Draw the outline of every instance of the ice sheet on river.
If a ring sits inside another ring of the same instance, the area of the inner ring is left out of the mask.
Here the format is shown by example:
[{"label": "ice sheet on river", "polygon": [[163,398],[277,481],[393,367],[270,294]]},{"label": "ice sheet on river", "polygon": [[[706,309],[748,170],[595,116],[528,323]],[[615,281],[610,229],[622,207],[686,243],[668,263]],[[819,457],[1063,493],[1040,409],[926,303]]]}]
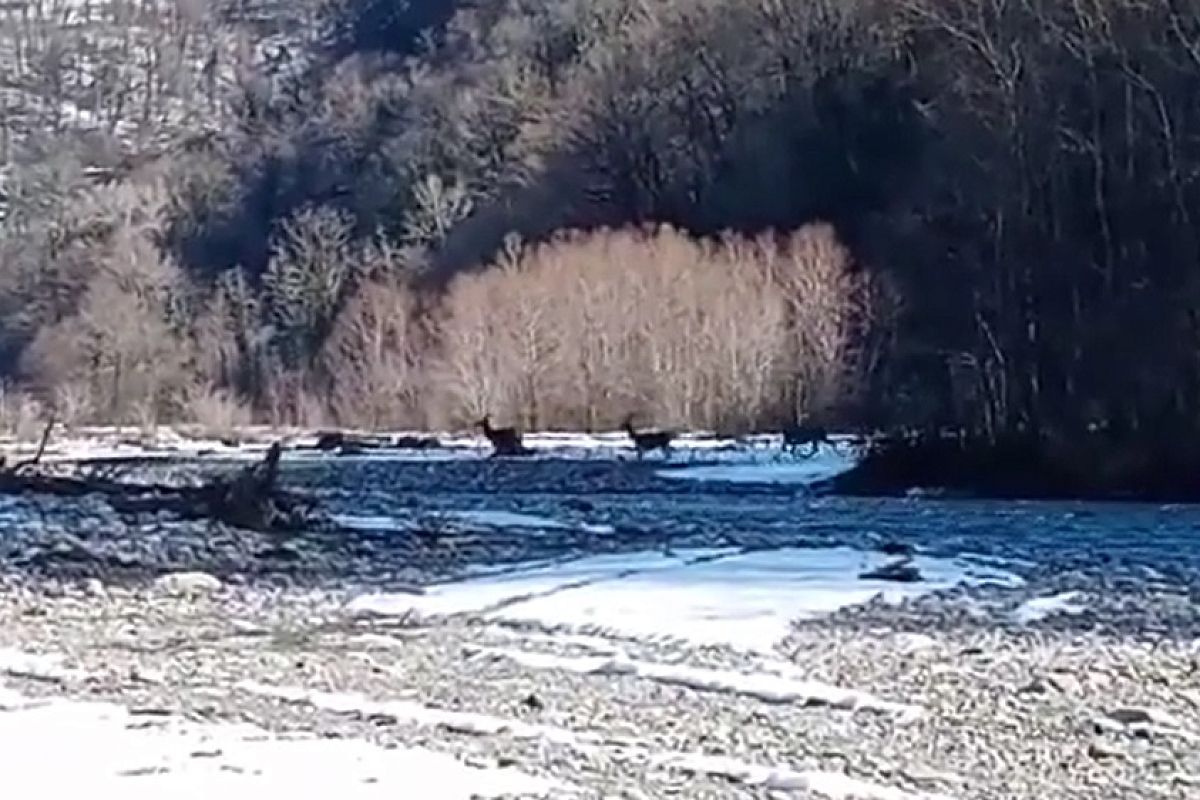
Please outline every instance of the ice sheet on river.
[{"label": "ice sheet on river", "polygon": [[576,559],[563,564],[467,580],[430,588],[426,594],[366,594],[351,600],[350,609],[366,613],[477,614],[497,619],[594,628],[634,637],[677,637],[697,643],[726,644],[747,650],[766,651],[786,635],[791,620],[828,613],[881,596],[891,603],[962,583],[998,582],[1016,586],[1021,579],[1000,570],[965,561],[917,556],[914,560],[924,580],[906,583],[858,579],[859,573],[885,563],[889,558],[844,547],[821,549],[787,549],[751,552],[713,551],[650,552]]}]

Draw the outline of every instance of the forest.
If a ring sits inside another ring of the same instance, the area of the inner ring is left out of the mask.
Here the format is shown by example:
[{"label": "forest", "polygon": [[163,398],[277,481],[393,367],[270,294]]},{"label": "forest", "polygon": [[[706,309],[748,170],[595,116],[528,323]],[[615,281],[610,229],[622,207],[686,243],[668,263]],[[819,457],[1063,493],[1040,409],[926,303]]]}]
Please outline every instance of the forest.
[{"label": "forest", "polygon": [[1068,438],[1099,429],[1147,439],[1190,435],[1200,423],[1200,3],[1195,0],[311,0],[279,2],[45,0],[0,10],[2,221],[0,225],[0,360],[5,424],[20,428],[52,410],[62,421],[320,424],[419,428],[464,425],[484,414],[528,428],[605,428],[632,413],[646,422],[732,431],[771,429],[804,418],[847,428],[952,429],[991,439],[1028,435]]}]

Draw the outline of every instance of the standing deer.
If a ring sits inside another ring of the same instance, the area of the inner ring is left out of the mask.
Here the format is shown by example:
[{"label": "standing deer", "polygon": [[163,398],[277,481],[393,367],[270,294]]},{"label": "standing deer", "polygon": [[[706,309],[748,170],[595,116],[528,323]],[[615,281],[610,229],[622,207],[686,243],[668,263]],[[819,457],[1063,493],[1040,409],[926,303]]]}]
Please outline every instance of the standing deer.
[{"label": "standing deer", "polygon": [[669,454],[671,444],[674,434],[670,431],[651,431],[637,432],[632,425],[633,418],[631,414],[624,419],[623,427],[632,439],[639,461],[645,453],[657,449],[661,450],[665,458]]},{"label": "standing deer", "polygon": [[822,445],[834,446],[825,427],[818,425],[791,425],[783,431],[783,449],[793,453],[800,448],[806,445],[811,445],[812,450],[803,457],[808,458],[816,455]]},{"label": "standing deer", "polygon": [[523,455],[526,451],[523,446],[520,435],[515,428],[492,428],[489,416],[485,416],[475,424],[480,428],[493,447],[493,456],[510,455]]}]

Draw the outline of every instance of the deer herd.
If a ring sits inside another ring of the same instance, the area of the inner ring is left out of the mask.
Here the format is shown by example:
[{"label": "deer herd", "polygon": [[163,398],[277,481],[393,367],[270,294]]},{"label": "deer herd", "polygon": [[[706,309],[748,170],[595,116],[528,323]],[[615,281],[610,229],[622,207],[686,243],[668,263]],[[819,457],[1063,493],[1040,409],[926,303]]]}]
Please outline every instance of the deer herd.
[{"label": "deer herd", "polygon": [[[822,446],[835,447],[825,427],[818,425],[791,425],[782,431],[783,450],[790,453],[799,453],[806,458],[816,455]],[[670,454],[672,444],[676,437],[675,432],[668,430],[637,430],[633,424],[633,415],[627,415],[622,424],[622,429],[628,434],[639,461],[646,454],[656,450],[661,452],[664,458]],[[519,431],[512,427],[495,428],[491,425],[490,416],[486,415],[475,424],[492,445],[494,456],[512,456],[525,455],[530,452],[524,445]]]}]

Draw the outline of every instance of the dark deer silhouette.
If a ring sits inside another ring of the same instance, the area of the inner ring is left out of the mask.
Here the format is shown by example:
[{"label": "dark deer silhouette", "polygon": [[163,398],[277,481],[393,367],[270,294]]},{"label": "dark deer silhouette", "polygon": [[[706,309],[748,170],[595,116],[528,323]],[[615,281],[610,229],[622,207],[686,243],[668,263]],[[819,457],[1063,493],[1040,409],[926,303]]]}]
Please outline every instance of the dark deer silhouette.
[{"label": "dark deer silhouette", "polygon": [[783,449],[793,453],[805,446],[811,446],[811,450],[803,456],[807,458],[816,455],[822,445],[834,446],[828,435],[827,429],[820,425],[793,425],[783,430]]},{"label": "dark deer silhouette", "polygon": [[493,455],[520,455],[526,452],[523,446],[520,435],[515,428],[493,428],[490,424],[490,419],[487,415],[475,424],[480,428],[493,447]]},{"label": "dark deer silhouette", "polygon": [[674,437],[673,431],[651,431],[639,432],[634,429],[632,414],[624,420],[623,427],[632,440],[637,453],[637,457],[641,459],[644,453],[657,449],[661,450],[665,456],[670,452],[671,442]]}]

